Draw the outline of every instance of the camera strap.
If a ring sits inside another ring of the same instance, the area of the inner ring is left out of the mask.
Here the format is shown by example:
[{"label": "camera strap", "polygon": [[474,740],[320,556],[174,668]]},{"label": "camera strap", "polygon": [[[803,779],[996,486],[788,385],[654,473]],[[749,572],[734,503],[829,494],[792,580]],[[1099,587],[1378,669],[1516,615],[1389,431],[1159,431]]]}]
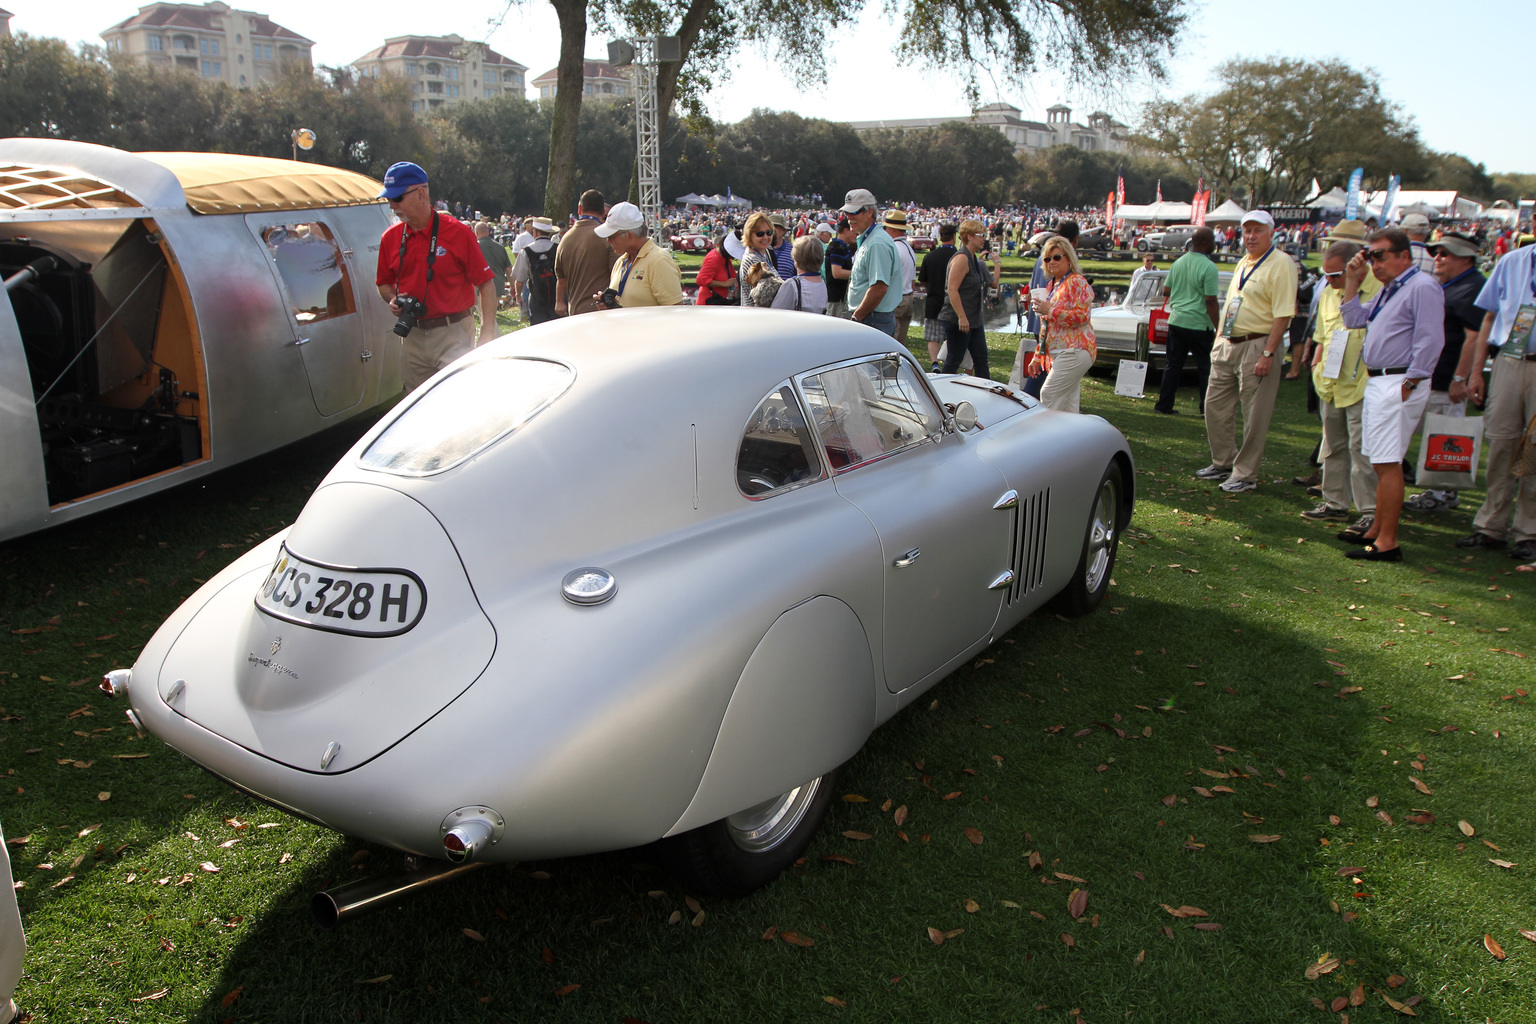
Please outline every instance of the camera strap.
[{"label": "camera strap", "polygon": [[[432,222],[429,239],[429,245],[426,261],[426,281],[429,285],[433,277],[433,267],[436,257],[439,222],[439,214],[435,209],[432,216]],[[399,255],[397,259],[395,288],[398,295],[400,289],[400,278],[407,245],[407,235],[408,225],[402,224],[402,231]],[[425,294],[421,298],[424,303],[426,299]]]}]

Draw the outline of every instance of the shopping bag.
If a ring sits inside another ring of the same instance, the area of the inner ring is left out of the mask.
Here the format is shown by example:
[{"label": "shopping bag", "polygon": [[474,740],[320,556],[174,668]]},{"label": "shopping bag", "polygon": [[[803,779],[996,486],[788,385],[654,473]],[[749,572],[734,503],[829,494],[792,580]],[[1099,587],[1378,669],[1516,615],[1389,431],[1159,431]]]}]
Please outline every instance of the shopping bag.
[{"label": "shopping bag", "polygon": [[1430,413],[1425,419],[1415,481],[1419,486],[1451,490],[1469,488],[1475,484],[1483,431],[1482,417],[1456,417]]},{"label": "shopping bag", "polygon": [[1168,337],[1169,318],[1170,314],[1167,309],[1167,298],[1165,297],[1161,307],[1150,312],[1148,324],[1148,337],[1149,345],[1162,345],[1166,346]]}]

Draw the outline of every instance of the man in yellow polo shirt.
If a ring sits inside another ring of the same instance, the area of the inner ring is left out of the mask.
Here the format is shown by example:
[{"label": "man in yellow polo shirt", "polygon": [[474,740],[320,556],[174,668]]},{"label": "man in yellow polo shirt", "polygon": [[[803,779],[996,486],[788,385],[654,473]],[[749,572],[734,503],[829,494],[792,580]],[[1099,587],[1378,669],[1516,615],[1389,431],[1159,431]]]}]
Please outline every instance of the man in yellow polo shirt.
[{"label": "man in yellow polo shirt", "polygon": [[596,297],[600,303],[611,308],[625,307],[678,305],[683,302],[679,267],[669,253],[650,241],[642,212],[633,203],[621,202],[612,207],[605,222],[593,230],[596,235],[606,239],[619,258],[613,267],[608,290]]},{"label": "man in yellow polo shirt", "polygon": [[[1213,463],[1195,474],[1202,480],[1223,480],[1220,489],[1231,494],[1254,490],[1280,379],[1276,357],[1283,348],[1289,323],[1294,314],[1298,282],[1297,264],[1285,253],[1273,247],[1273,217],[1266,211],[1249,211],[1242,222],[1245,254],[1232,275],[1213,349],[1204,413]],[[1243,416],[1243,440],[1240,448],[1236,439],[1236,415],[1240,403]]]},{"label": "man in yellow polo shirt", "polygon": [[[1341,310],[1345,267],[1362,246],[1347,238],[1334,241],[1325,252],[1322,265],[1326,286],[1319,299],[1313,340],[1311,365],[1314,385],[1319,397],[1322,426],[1322,503],[1300,515],[1314,521],[1347,520],[1352,502],[1362,516],[1350,529],[1363,534],[1370,526],[1375,513],[1376,472],[1362,452],[1362,409],[1368,376],[1363,360],[1364,329],[1350,330],[1344,326]],[[1368,300],[1382,287],[1372,276],[1360,288]]]}]

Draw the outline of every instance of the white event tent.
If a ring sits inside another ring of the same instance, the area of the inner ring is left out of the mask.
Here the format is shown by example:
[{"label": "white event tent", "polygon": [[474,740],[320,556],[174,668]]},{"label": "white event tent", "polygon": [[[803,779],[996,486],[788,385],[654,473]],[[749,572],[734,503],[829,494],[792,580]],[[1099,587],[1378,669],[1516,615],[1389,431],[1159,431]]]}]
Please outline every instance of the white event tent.
[{"label": "white event tent", "polygon": [[1247,211],[1234,201],[1230,199],[1215,209],[1208,212],[1205,218],[1206,224],[1223,223],[1239,223]]},{"label": "white event tent", "polygon": [[1192,207],[1189,203],[1170,201],[1145,205],[1124,204],[1115,210],[1115,219],[1132,223],[1187,223],[1192,215]]}]

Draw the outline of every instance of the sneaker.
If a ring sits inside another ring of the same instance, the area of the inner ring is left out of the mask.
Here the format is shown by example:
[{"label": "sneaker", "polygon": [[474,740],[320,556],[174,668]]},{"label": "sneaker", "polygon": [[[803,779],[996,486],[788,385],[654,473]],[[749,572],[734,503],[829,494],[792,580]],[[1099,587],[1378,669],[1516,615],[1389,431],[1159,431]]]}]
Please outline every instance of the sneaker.
[{"label": "sneaker", "polygon": [[1510,549],[1508,553],[1509,557],[1522,561],[1529,560],[1536,557],[1536,541],[1527,539],[1517,542]]},{"label": "sneaker", "polygon": [[1374,514],[1367,514],[1361,516],[1357,521],[1337,535],[1338,539],[1348,542],[1357,543],[1364,543],[1363,537],[1370,530],[1374,523]]},{"label": "sneaker", "polygon": [[1321,481],[1321,475],[1320,471],[1316,471],[1310,475],[1305,477],[1299,476],[1292,478],[1292,484],[1304,487],[1312,487],[1320,485]]},{"label": "sneaker", "polygon": [[941,372],[941,363],[934,361],[929,371],[930,374],[937,374]]},{"label": "sneaker", "polygon": [[1223,480],[1229,477],[1232,471],[1232,466],[1226,466],[1224,467],[1213,464],[1197,471],[1194,475],[1199,479],[1206,480]]},{"label": "sneaker", "polygon": [[1229,477],[1226,481],[1219,485],[1219,489],[1228,493],[1240,493],[1249,491],[1253,491],[1257,489],[1257,482],[1250,480],[1244,481]]},{"label": "sneaker", "polygon": [[1475,532],[1471,535],[1459,539],[1454,542],[1457,548],[1466,549],[1501,549],[1506,547],[1506,541],[1500,538],[1496,538],[1481,532]]},{"label": "sneaker", "polygon": [[1348,509],[1334,507],[1325,502],[1312,509],[1299,513],[1304,518],[1316,521],[1340,521],[1349,519]]},{"label": "sneaker", "polygon": [[1429,490],[1404,500],[1403,508],[1423,512],[1439,511],[1456,508],[1459,504],[1459,498],[1456,492],[1448,491]]}]

